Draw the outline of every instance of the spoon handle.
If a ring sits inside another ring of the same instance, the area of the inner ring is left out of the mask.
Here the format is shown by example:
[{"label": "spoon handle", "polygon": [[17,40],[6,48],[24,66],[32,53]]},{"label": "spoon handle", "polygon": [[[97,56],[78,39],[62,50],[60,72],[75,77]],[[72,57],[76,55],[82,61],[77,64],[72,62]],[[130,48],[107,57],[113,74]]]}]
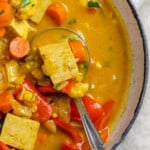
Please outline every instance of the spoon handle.
[{"label": "spoon handle", "polygon": [[85,130],[85,132],[87,136],[89,142],[92,150],[105,150],[102,140],[99,134],[93,124],[86,110],[85,109],[84,104],[83,104],[81,99],[75,99],[74,101],[77,107],[82,120],[83,126]]}]

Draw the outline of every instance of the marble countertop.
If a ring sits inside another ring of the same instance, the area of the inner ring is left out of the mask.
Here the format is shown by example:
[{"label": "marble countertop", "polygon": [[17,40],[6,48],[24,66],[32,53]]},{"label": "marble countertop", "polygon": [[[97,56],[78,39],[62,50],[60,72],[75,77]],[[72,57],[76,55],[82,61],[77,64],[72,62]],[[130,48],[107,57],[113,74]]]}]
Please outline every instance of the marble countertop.
[{"label": "marble countertop", "polygon": [[[117,149],[118,150],[150,150],[150,111],[150,80],[149,80],[143,104],[139,114],[134,124],[128,134],[124,140],[119,146]],[[150,0],[130,0],[133,4],[136,9],[142,24],[145,31],[146,39],[148,44],[148,48],[150,51]]]}]

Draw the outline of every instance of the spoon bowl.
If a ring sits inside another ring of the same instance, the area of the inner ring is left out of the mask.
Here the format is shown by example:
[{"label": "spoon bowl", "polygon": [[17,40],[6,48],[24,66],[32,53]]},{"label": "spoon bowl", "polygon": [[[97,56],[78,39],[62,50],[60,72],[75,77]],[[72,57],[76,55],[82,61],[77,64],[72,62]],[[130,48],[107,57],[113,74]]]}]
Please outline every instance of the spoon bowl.
[{"label": "spoon bowl", "polygon": [[[39,46],[46,45],[52,43],[58,43],[64,41],[72,40],[76,40],[77,39],[81,41],[83,45],[86,52],[86,55],[87,59],[86,64],[85,62],[83,67],[83,64],[79,65],[79,70],[84,74],[86,74],[88,70],[90,63],[90,56],[88,47],[85,39],[83,34],[79,31],[74,30],[66,27],[51,27],[53,28],[48,28],[42,31],[37,34],[34,35],[31,39],[31,49],[33,50],[37,50]],[[48,40],[43,40],[45,39],[50,39]]]}]

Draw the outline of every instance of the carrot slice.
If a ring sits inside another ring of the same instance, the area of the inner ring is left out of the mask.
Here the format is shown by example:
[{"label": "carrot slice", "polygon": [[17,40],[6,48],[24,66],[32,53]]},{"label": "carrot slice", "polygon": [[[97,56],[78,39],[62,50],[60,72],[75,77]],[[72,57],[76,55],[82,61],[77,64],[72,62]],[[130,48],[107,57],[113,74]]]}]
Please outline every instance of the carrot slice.
[{"label": "carrot slice", "polygon": [[4,27],[9,25],[13,17],[13,14],[10,4],[9,4],[6,2],[0,2],[0,27]]},{"label": "carrot slice", "polygon": [[69,41],[69,44],[74,55],[74,57],[79,59],[79,62],[85,62],[87,58],[85,49],[81,41],[80,40],[77,40],[73,41]]},{"label": "carrot slice", "polygon": [[8,4],[8,0],[0,0],[0,2],[7,2]]},{"label": "carrot slice", "polygon": [[4,35],[6,31],[7,30],[3,27],[1,28],[0,29],[0,37],[1,39]]},{"label": "carrot slice", "polygon": [[13,39],[10,44],[9,50],[10,54],[13,58],[18,59],[22,58],[28,54],[30,50],[30,46],[29,42],[25,39],[20,37],[17,37]]},{"label": "carrot slice", "polygon": [[60,25],[58,26],[62,25],[67,17],[67,11],[68,11],[66,6],[64,4],[60,3],[54,3],[52,4],[48,7],[47,12],[46,12],[49,17],[52,18],[52,19],[56,25]]},{"label": "carrot slice", "polygon": [[3,92],[0,96],[0,112],[5,113],[9,112],[12,108],[11,103],[12,98],[13,100],[13,95],[8,91]]}]

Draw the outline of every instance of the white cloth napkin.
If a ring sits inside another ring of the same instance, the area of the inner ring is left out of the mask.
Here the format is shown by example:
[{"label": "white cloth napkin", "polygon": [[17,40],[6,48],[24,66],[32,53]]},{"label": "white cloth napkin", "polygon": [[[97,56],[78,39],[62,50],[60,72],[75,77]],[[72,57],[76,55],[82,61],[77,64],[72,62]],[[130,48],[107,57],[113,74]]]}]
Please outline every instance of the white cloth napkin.
[{"label": "white cloth napkin", "polygon": [[[125,139],[119,146],[117,149],[118,150],[150,150],[150,89],[150,81],[148,81],[148,84],[144,100],[141,110],[134,124]],[[143,28],[144,29],[148,45],[148,49],[150,49],[150,0],[130,0],[133,4],[136,9],[142,24]]]}]

